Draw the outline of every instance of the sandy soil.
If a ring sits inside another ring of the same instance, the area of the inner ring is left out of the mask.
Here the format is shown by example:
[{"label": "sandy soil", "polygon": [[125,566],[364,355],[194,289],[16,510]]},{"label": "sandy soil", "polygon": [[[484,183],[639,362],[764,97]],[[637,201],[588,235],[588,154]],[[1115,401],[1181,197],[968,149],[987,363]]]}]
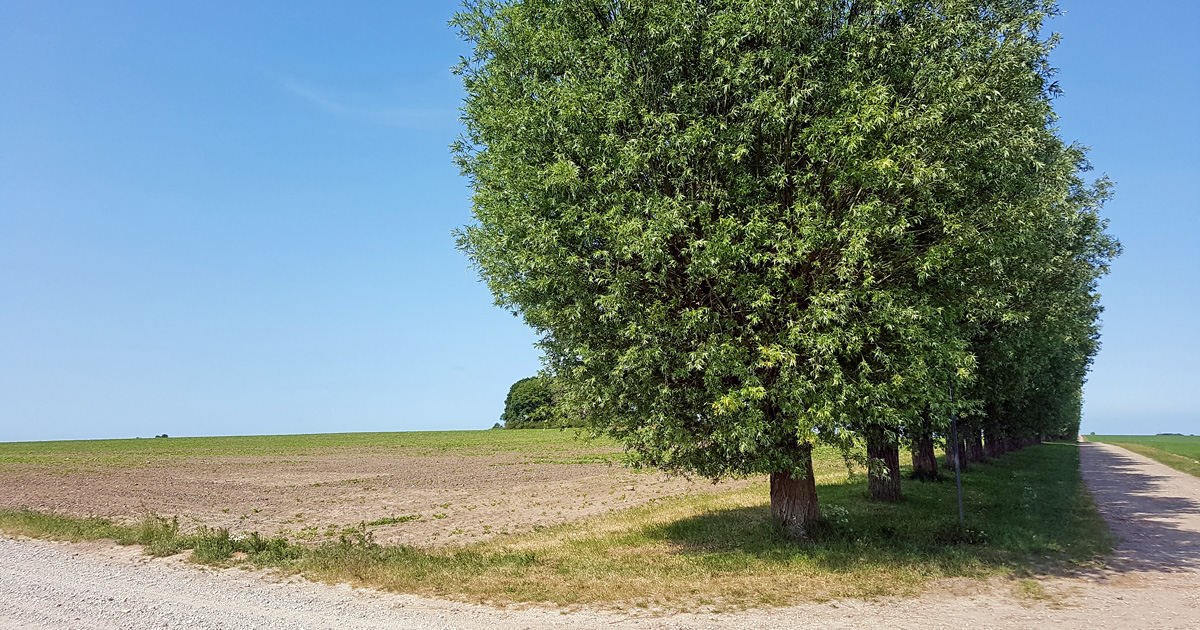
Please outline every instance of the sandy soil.
[{"label": "sandy soil", "polygon": [[377,542],[426,546],[473,542],[499,534],[520,532],[634,506],[669,496],[726,490],[749,482],[725,482],[717,485],[597,463],[540,463],[518,453],[465,456],[320,454],[291,458],[247,457],[198,457],[113,466],[94,464],[64,474],[41,466],[10,466],[0,472],[0,508],[28,508],[77,516],[101,515],[123,521],[139,520],[151,512],[170,517],[178,515],[184,528],[206,525],[314,541],[338,535],[343,528],[384,518],[420,515],[419,519],[370,528]]},{"label": "sandy soil", "polygon": [[132,549],[101,543],[72,544],[0,538],[0,628],[221,628],[232,630],[255,628],[308,628],[371,629],[388,627],[486,629],[623,628],[815,628],[834,629],[887,628],[930,630],[1060,628],[1070,630],[1193,629],[1200,618],[1200,480],[1110,445],[1083,444],[1083,472],[1105,517],[1123,539],[1111,564],[1088,575],[1039,579],[1042,592],[1031,596],[1022,582],[999,580],[982,584],[968,580],[944,581],[920,597],[869,601],[849,600],[730,614],[631,615],[591,610],[501,609],[288,580],[239,570],[197,570],[177,558],[151,559]]}]

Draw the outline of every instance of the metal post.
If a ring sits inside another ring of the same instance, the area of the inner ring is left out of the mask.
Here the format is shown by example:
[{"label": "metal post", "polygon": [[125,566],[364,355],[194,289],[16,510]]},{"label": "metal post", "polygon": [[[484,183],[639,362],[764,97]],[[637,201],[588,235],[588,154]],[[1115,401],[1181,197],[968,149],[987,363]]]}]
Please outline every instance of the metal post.
[{"label": "metal post", "polygon": [[[960,442],[958,436],[956,414],[951,410],[951,422],[953,446],[952,449],[954,464],[957,490],[958,510],[959,521],[961,525],[965,521],[963,502],[963,496],[960,463],[960,458],[962,455],[960,451]],[[953,385],[951,382],[950,391],[950,402],[953,403]]]}]

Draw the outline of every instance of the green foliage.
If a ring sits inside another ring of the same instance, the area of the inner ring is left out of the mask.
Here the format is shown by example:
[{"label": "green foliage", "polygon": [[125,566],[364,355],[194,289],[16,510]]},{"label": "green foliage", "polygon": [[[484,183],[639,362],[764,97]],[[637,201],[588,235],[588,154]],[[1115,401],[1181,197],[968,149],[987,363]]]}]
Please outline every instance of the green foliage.
[{"label": "green foliage", "polygon": [[223,528],[211,529],[201,527],[195,536],[192,559],[198,563],[213,564],[228,561],[237,549],[236,541],[232,537],[228,529]]},{"label": "green foliage", "polygon": [[145,545],[147,554],[157,557],[173,556],[191,547],[192,540],[180,536],[178,518],[174,517],[170,520],[153,515],[146,515],[138,525],[123,532],[116,540],[122,545],[140,544]]},{"label": "green foliage", "polygon": [[548,378],[535,376],[519,380],[511,386],[505,401],[505,408],[501,418],[506,428],[529,428],[545,426],[552,419],[554,411],[554,402]]},{"label": "green foliage", "polygon": [[505,428],[513,429],[559,427],[579,427],[583,424],[565,413],[561,406],[561,390],[555,377],[543,375],[521,379],[511,386],[505,401],[505,409],[501,417]]},{"label": "green foliage", "polygon": [[385,517],[366,523],[365,526],[377,526],[402,523],[414,520],[420,520],[421,516],[418,512],[418,514],[414,514],[397,517]]},{"label": "green foliage", "polygon": [[0,530],[11,533],[57,540],[80,541],[102,539],[111,539],[122,545],[142,545],[146,554],[157,557],[172,556],[189,549],[193,550],[192,560],[199,563],[220,564],[230,562],[234,553],[244,553],[249,560],[265,566],[298,559],[304,551],[281,538],[266,538],[257,533],[246,535],[232,535],[226,528],[212,529],[202,526],[192,533],[181,533],[177,516],[169,519],[150,514],[134,525],[117,524],[108,519],[94,517],[80,518],[28,510],[0,510]]},{"label": "green foliage", "polygon": [[97,517],[76,518],[53,513],[38,512],[30,509],[8,510],[0,510],[0,529],[11,534],[37,537],[74,542],[99,539],[108,539],[121,540],[126,530],[114,524],[111,520]]},{"label": "green foliage", "polygon": [[[1047,58],[1055,39],[1041,36],[1042,21],[1055,10],[1050,0],[859,1],[855,2],[482,0],[469,3],[453,22],[475,51],[457,68],[466,88],[465,133],[453,150],[472,186],[475,223],[459,231],[458,239],[501,305],[521,315],[538,332],[547,367],[562,388],[562,405],[627,446],[631,462],[714,477],[804,469],[795,444],[815,439],[848,447],[866,426],[942,430],[952,409],[989,418],[1006,435],[1065,434],[1077,426],[1082,378],[1097,348],[1095,280],[1118,250],[1097,213],[1109,185],[1084,183],[1085,155],[1057,138],[1051,101],[1057,90]],[[952,383],[960,386],[957,404],[948,400]]]}]

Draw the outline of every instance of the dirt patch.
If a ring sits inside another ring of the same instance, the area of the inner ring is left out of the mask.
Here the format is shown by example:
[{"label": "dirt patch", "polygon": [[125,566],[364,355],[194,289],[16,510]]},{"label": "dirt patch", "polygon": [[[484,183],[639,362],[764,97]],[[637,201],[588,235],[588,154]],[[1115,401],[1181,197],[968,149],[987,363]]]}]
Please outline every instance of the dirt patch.
[{"label": "dirt patch", "polygon": [[366,523],[378,543],[436,546],[473,542],[501,534],[527,531],[681,495],[728,490],[750,482],[711,483],[630,470],[614,464],[533,461],[529,456],[513,452],[477,455],[402,455],[341,452],[291,458],[211,456],[152,460],[134,466],[94,464],[75,470],[31,464],[12,464],[0,471],[0,508],[29,508],[75,516],[102,516],[125,522],[138,521],[148,513],[178,517],[185,530],[202,525],[286,536],[294,540],[320,540],[338,536],[344,529]]}]

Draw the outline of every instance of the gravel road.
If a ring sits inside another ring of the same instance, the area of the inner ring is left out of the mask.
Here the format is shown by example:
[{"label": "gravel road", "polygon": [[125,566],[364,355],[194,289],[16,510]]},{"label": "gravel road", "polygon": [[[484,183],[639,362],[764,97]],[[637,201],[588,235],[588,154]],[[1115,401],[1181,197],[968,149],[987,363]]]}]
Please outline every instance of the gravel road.
[{"label": "gravel road", "polygon": [[500,609],[290,580],[242,570],[201,570],[178,559],[150,559],[135,549],[104,543],[67,544],[0,536],[0,629],[96,629],[185,628],[235,630],[250,629],[464,629],[637,628],[819,628],[1008,629],[1046,627],[1084,630],[1195,629],[1200,615],[1200,481],[1114,446],[1084,443],[1083,474],[1112,530],[1124,539],[1110,567],[1087,576],[1042,579],[1048,597],[1032,601],[1015,595],[1014,583],[1002,580],[982,585],[968,580],[945,581],[920,597],[867,601],[851,600],[731,614],[687,614],[639,617],[600,611],[565,612],[543,609]]},{"label": "gravel road", "polygon": [[1200,571],[1200,478],[1177,471],[1146,457],[1116,446],[1100,443],[1081,443],[1081,472],[1101,512],[1113,533],[1121,539],[1109,567],[1115,570],[1137,573],[1170,573],[1182,571]]}]

